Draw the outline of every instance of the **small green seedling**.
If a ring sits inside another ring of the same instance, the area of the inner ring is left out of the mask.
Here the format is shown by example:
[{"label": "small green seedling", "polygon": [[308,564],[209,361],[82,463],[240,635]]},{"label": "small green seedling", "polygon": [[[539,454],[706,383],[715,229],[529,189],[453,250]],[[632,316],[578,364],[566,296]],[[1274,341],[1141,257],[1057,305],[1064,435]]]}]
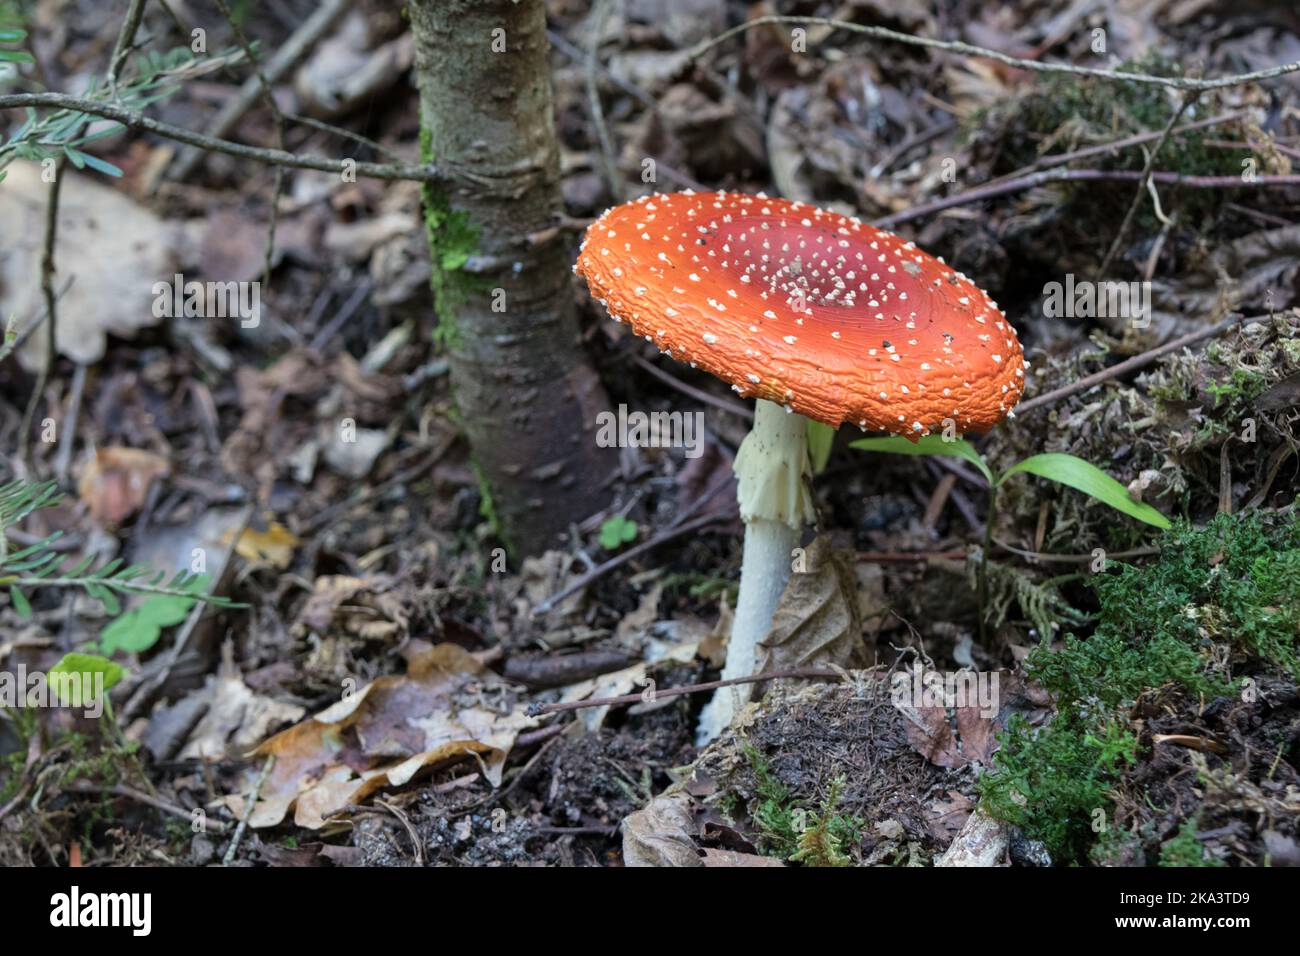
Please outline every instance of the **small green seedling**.
[{"label": "small green seedling", "polygon": [[602,523],[599,534],[599,541],[603,548],[610,551],[614,551],[635,540],[638,533],[638,526],[636,522],[622,515],[615,515]]},{"label": "small green seedling", "polygon": [[210,576],[199,574],[186,583],[182,589],[194,592],[194,597],[165,594],[152,595],[138,605],[124,612],[105,627],[100,636],[100,649],[103,654],[110,655],[118,650],[141,653],[153,647],[160,638],[163,629],[179,624],[186,619],[195,603],[210,584]]},{"label": "small green seedling", "polygon": [[1089,462],[1072,455],[1061,453],[1045,453],[1026,458],[997,476],[973,445],[963,439],[950,439],[940,435],[927,435],[914,442],[901,436],[871,437],[852,442],[851,447],[866,450],[912,455],[956,457],[964,459],[977,467],[994,491],[1013,475],[1020,473],[1033,474],[1073,488],[1135,519],[1162,529],[1171,528],[1169,519],[1149,505],[1132,499],[1123,485]]},{"label": "small green seedling", "polygon": [[1020,473],[1034,474],[1078,490],[1110,507],[1138,520],[1162,529],[1169,529],[1172,525],[1168,518],[1149,505],[1132,499],[1123,485],[1087,461],[1072,455],[1061,453],[1045,453],[1028,457],[997,475],[982,456],[968,441],[939,434],[925,435],[915,442],[897,435],[859,439],[851,443],[852,448],[918,456],[940,456],[962,458],[979,469],[989,486],[988,511],[985,520],[984,543],[977,568],[977,584],[980,613],[980,633],[982,641],[986,636],[986,612],[989,605],[988,565],[997,505],[997,490],[1008,478]]}]

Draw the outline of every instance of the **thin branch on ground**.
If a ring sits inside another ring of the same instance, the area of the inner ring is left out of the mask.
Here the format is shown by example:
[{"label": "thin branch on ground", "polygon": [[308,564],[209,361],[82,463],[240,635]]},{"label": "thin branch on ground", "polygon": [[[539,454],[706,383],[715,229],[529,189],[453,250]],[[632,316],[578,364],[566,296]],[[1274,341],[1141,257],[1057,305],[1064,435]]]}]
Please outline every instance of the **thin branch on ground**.
[{"label": "thin branch on ground", "polygon": [[[987,185],[1014,180],[1037,170],[1050,168],[1099,155],[1113,154],[1121,150],[1141,145],[1160,138],[1163,134],[1162,129],[1132,135],[1119,139],[1100,143],[1063,153],[1053,153],[1042,156],[1028,166],[988,181],[982,185]],[[1239,120],[1247,115],[1245,111],[1239,110],[1225,113],[1177,126],[1170,135],[1177,136]]]},{"label": "thin branch on ground", "polygon": [[635,354],[632,359],[638,366],[676,390],[699,401],[752,422],[754,415],[753,410],[739,403],[720,398],[686,383],[655,365],[641,356]]},{"label": "thin branch on ground", "polygon": [[1188,91],[1183,97],[1179,107],[1170,118],[1147,156],[1139,185],[1116,234],[1103,259],[1097,273],[1099,278],[1104,277],[1121,247],[1143,198],[1144,193],[1152,188],[1152,175],[1157,157],[1172,131],[1184,114],[1192,105],[1198,97],[1197,93]]},{"label": "thin branch on ground", "polygon": [[[109,786],[96,784],[91,781],[81,780],[71,785],[70,789],[76,792],[112,795],[130,799],[154,808],[164,813],[186,820],[193,820],[193,812],[159,797],[150,795],[123,784]],[[227,832],[228,827],[224,822],[216,820],[208,820],[203,824],[208,831],[220,834]]]},{"label": "thin branch on ground", "polygon": [[222,867],[229,866],[233,861],[252,814],[256,802],[275,762],[275,755],[268,755],[264,763],[251,793],[248,798],[233,836],[222,861]]},{"label": "thin branch on ground", "polygon": [[624,198],[623,182],[619,172],[614,147],[605,118],[597,83],[598,50],[611,7],[611,0],[596,0],[596,8],[594,12],[594,22],[585,58],[585,83],[589,108],[600,148],[601,162],[607,184],[615,202],[622,202]]},{"label": "thin branch on ground", "polygon": [[[546,614],[567,597],[584,589],[597,579],[627,562],[668,542],[701,529],[726,517],[718,514],[708,514],[668,529],[653,538],[623,552],[594,568],[564,588],[547,598],[532,609],[531,616],[536,619]],[[724,481],[719,488],[728,484]]]},{"label": "thin branch on ground", "polygon": [[1199,92],[1236,86],[1277,78],[1300,70],[1300,61],[1275,66],[1247,73],[1212,79],[1195,79],[1163,76],[1025,59],[958,41],[944,41],[900,32],[882,27],[864,25],[826,17],[769,15],[753,18],[696,45],[688,51],[689,59],[694,60],[731,38],[761,26],[778,25],[824,26],[870,37],[967,56],[986,58],[1013,67],[1040,73],[1063,73],[1116,81],[1163,86],[1179,90]]},{"label": "thin branch on ground", "polygon": [[[1046,553],[1018,548],[994,538],[993,542],[1006,551],[1028,560],[1047,563],[1086,564],[1096,560],[1098,556],[1091,554],[1072,554]],[[1105,554],[1105,560],[1122,560],[1137,557],[1153,556],[1162,553],[1159,547],[1143,547],[1130,550]]]},{"label": "thin branch on ground", "polygon": [[306,126],[328,134],[352,141],[360,145],[372,149],[376,154],[384,157],[393,162],[401,162],[402,158],[397,152],[370,138],[350,130],[307,116],[296,114],[284,114],[285,119],[292,123]]},{"label": "thin branch on ground", "polygon": [[1053,404],[1061,399],[1109,380],[1147,366],[1166,354],[1208,338],[1213,337],[1241,323],[1270,319],[1270,315],[1245,316],[1240,314],[1234,314],[1212,326],[1183,335],[1169,342],[1049,392],[1020,403],[1014,410],[1013,414],[1019,416],[1033,410]]},{"label": "thin branch on ground", "polygon": [[1128,170],[1075,169],[1055,168],[1036,172],[1014,179],[987,184],[873,220],[870,224],[883,229],[891,229],[903,223],[945,210],[1053,183],[1089,181],[1147,181],[1159,184],[1200,189],[1266,188],[1300,186],[1300,175],[1294,174],[1257,176],[1249,182],[1236,175],[1218,176],[1186,176],[1174,171],[1153,171],[1146,177],[1142,171]]}]

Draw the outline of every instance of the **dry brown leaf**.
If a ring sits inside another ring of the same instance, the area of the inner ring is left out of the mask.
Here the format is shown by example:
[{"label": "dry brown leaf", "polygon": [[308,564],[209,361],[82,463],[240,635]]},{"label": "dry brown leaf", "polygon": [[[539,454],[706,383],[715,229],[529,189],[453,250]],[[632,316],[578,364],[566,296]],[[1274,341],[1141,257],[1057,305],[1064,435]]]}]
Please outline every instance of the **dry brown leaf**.
[{"label": "dry brown leaf", "polygon": [[220,674],[211,678],[197,696],[206,709],[202,717],[190,732],[186,743],[179,753],[179,759],[221,759],[233,753],[246,751],[274,729],[301,719],[306,712],[303,707],[278,701],[254,692],[245,684],[227,652]]},{"label": "dry brown leaf", "polygon": [[[652,689],[650,669],[656,661],[668,661],[680,664],[690,663],[698,653],[699,641],[686,641],[663,649],[655,660],[639,662],[626,668],[608,673],[570,685],[561,696],[561,701],[566,702],[596,698],[618,697],[639,691],[645,693]],[[609,705],[595,707],[588,707],[581,710],[578,715],[588,732],[594,732],[600,729],[609,710]]]},{"label": "dry brown leaf", "polygon": [[293,628],[294,636],[304,636],[310,633],[323,634],[334,629],[366,639],[385,639],[396,638],[405,634],[409,621],[406,606],[400,595],[392,591],[395,582],[386,575],[362,578],[343,575],[324,575],[315,580],[313,593],[301,611]]},{"label": "dry brown leaf", "polygon": [[295,825],[318,830],[329,816],[383,788],[405,785],[423,769],[455,757],[472,754],[478,757],[485,777],[495,786],[499,784],[504,762],[520,729],[536,725],[516,704],[508,685],[461,647],[446,643],[412,651],[407,674],[383,677],[305,721],[265,741],[252,756],[277,758],[249,821],[255,827],[277,826],[293,808]]},{"label": "dry brown leaf", "polygon": [[914,709],[913,718],[905,721],[905,731],[909,744],[924,758],[937,766],[948,768],[958,768],[969,762],[959,750],[957,741],[945,707],[920,707]]},{"label": "dry brown leaf", "polygon": [[280,411],[285,400],[292,397],[307,400],[324,392],[332,382],[329,370],[323,366],[320,356],[307,350],[288,353],[272,365],[260,370],[250,366],[241,366],[235,371],[242,417],[237,430],[224,441],[220,456],[223,467],[230,473],[250,476],[268,492],[283,466],[287,466],[295,449],[299,449],[312,430],[312,426],[301,420],[301,416],[283,416]]},{"label": "dry brown leaf", "polygon": [[930,802],[926,808],[931,815],[927,820],[927,825],[930,831],[937,839],[951,841],[964,825],[976,805],[973,801],[959,791],[949,790],[945,797],[939,797]]},{"label": "dry brown leaf", "polygon": [[699,855],[692,837],[694,822],[691,808],[692,800],[687,794],[658,795],[644,808],[629,815],[622,822],[624,866],[633,867],[654,867],[659,866],[694,867],[706,865]]},{"label": "dry brown leaf", "polygon": [[[178,228],[163,221],[100,178],[63,171],[55,252],[59,271],[55,282],[61,293],[58,304],[57,343],[60,352],[81,364],[91,364],[103,357],[107,333],[130,337],[139,329],[159,323],[153,311],[155,282],[173,282],[177,261],[174,251],[181,246]],[[16,163],[9,166],[0,196],[0,222],[5,223],[5,241],[0,256],[0,316],[17,315],[21,329],[44,313],[39,265],[49,184],[42,181],[40,164]],[[25,368],[35,371],[44,360],[44,333],[30,336],[18,355]]]},{"label": "dry brown leaf", "polygon": [[[287,568],[292,561],[293,549],[300,543],[298,538],[284,526],[271,520],[264,529],[258,529],[250,526],[244,530],[235,544],[235,552],[248,561],[259,566],[281,569]],[[228,544],[231,535],[227,534],[223,543]]]},{"label": "dry brown leaf", "polygon": [[996,734],[1005,724],[1018,682],[1008,672],[997,672],[997,696],[1004,702],[1003,708],[990,715],[987,708],[977,700],[949,708],[941,703],[934,706],[917,706],[913,703],[895,704],[905,717],[905,731],[909,744],[932,764],[953,770],[974,763],[988,766],[999,745]]},{"label": "dry brown leaf", "polygon": [[615,635],[620,646],[634,646],[649,627],[659,620],[659,605],[663,589],[663,583],[656,583],[650,590],[642,595],[635,610],[622,616],[615,630]]},{"label": "dry brown leaf", "polygon": [[720,668],[725,664],[727,648],[735,614],[724,595],[719,601],[719,615],[715,624],[701,641],[699,647],[699,654],[709,661],[712,666]]},{"label": "dry brown leaf", "polygon": [[832,547],[829,537],[821,535],[804,550],[803,569],[792,574],[773,616],[772,629],[759,645],[759,671],[832,664],[851,669],[865,667],[869,661],[863,641],[856,581],[851,556]]},{"label": "dry brown leaf", "polygon": [[154,480],[169,473],[170,465],[166,459],[149,451],[122,447],[105,447],[96,450],[94,457],[87,462],[83,469],[78,482],[78,494],[95,520],[113,526],[118,525],[142,506]]}]

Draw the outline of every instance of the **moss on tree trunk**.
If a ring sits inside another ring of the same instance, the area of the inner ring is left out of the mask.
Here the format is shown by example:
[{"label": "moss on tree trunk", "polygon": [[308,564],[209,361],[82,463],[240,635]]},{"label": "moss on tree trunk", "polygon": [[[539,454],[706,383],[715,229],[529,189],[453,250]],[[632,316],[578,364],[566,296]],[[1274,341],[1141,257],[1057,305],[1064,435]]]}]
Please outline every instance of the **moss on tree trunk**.
[{"label": "moss on tree trunk", "polygon": [[526,554],[545,549],[555,537],[608,500],[607,479],[615,465],[614,453],[595,444],[595,416],[608,405],[605,393],[581,346],[571,292],[569,243],[559,226],[560,198],[544,10],[541,0],[412,0],[408,8],[415,42],[424,154],[450,174],[450,184],[425,188],[425,212],[431,253],[433,298],[439,314],[439,339],[448,352],[456,404],[500,531],[514,552]]}]

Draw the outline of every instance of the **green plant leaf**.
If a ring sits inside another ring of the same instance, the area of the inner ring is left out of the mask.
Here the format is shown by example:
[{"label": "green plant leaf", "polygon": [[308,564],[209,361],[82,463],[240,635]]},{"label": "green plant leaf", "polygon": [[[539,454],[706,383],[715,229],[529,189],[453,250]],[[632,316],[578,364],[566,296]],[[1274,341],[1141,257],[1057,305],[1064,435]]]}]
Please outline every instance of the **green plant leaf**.
[{"label": "green plant leaf", "polygon": [[[106,626],[100,636],[100,649],[103,654],[109,655],[119,650],[138,653],[148,650],[156,644],[164,628],[173,626],[185,620],[197,599],[168,595],[154,595],[117,617]],[[199,575],[184,584],[185,589],[196,593],[204,591],[209,583],[208,575]]]},{"label": "green plant leaf", "polygon": [[82,152],[74,149],[70,151],[77,154],[81,165],[110,176],[119,178],[123,176],[123,170],[91,154]]},{"label": "green plant leaf", "polygon": [[812,467],[815,474],[820,474],[824,469],[830,456],[836,430],[826,424],[808,419],[807,424],[807,440]]},{"label": "green plant leaf", "polygon": [[1045,453],[1027,458],[1006,471],[999,480],[999,485],[1012,475],[1023,472],[1033,474],[1072,487],[1109,506],[1140,521],[1164,529],[1172,527],[1168,518],[1149,505],[1132,500],[1124,486],[1091,463],[1072,455],[1061,453]]},{"label": "green plant leaf", "polygon": [[941,435],[922,436],[916,443],[899,435],[863,438],[853,441],[849,446],[856,449],[919,456],[940,456],[961,458],[976,466],[991,485],[995,483],[992,471],[973,445],[963,439],[947,440]]},{"label": "green plant leaf", "polygon": [[16,586],[10,586],[10,595],[12,604],[16,612],[24,619],[30,619],[32,616],[32,610],[28,601],[24,593]]},{"label": "green plant leaf", "polygon": [[603,522],[599,534],[599,540],[603,548],[611,551],[616,550],[624,544],[629,543],[637,538],[638,528],[637,523],[621,515],[616,515]]},{"label": "green plant leaf", "polygon": [[[47,677],[52,678],[62,674],[74,674],[81,675],[82,687],[93,686],[94,674],[102,674],[102,688],[105,693],[118,683],[125,674],[125,669],[116,663],[100,656],[81,653],[68,653],[49,670]],[[50,686],[60,688],[61,681],[50,680]]]},{"label": "green plant leaf", "polygon": [[86,581],[84,587],[87,593],[92,597],[101,602],[107,614],[116,616],[121,613],[120,603],[116,596],[108,589],[101,585]]}]

